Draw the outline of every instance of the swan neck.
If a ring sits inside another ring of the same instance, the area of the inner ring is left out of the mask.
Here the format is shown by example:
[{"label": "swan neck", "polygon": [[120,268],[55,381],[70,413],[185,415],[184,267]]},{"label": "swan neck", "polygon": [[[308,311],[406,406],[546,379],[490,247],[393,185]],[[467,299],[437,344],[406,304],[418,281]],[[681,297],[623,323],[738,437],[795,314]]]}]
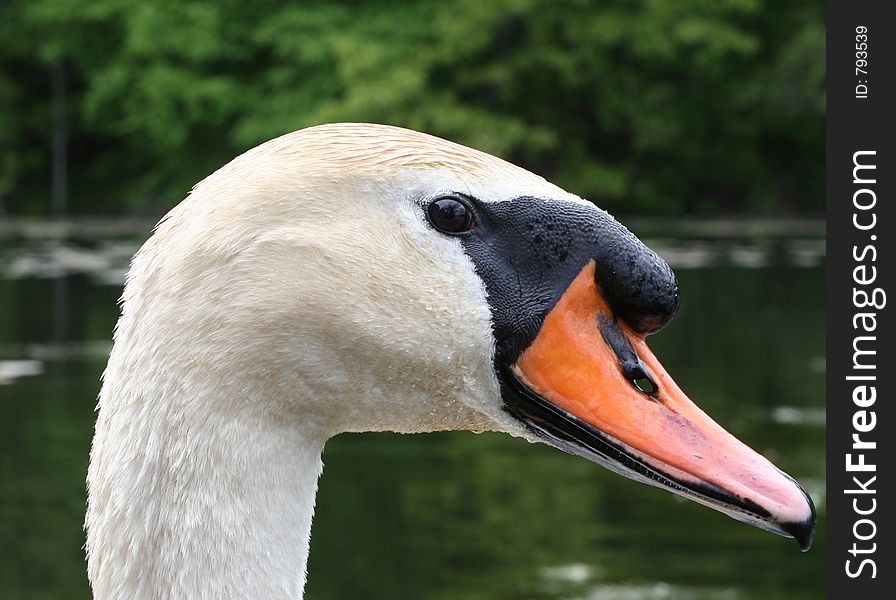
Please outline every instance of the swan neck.
[{"label": "swan neck", "polygon": [[325,436],[288,416],[252,411],[252,399],[235,403],[230,396],[227,404],[244,408],[223,411],[213,388],[198,397],[167,393],[172,388],[158,376],[150,382],[141,377],[117,378],[114,355],[100,397],[98,418],[88,477],[89,499],[86,525],[89,575],[95,598],[301,598],[305,582],[311,524]]}]

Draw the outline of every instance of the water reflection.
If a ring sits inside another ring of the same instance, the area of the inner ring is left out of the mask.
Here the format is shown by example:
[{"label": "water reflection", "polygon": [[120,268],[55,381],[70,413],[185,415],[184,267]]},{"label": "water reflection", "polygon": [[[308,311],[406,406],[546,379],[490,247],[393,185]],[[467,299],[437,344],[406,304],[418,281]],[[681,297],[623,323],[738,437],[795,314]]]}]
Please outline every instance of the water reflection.
[{"label": "water reflection", "polygon": [[0,360],[0,385],[11,383],[16,378],[32,376],[41,374],[43,370],[43,366],[41,362],[36,360]]},{"label": "water reflection", "polygon": [[[674,496],[624,480],[578,458],[496,434],[451,433],[416,436],[373,434],[339,436],[328,444],[313,536],[308,595],[310,599],[370,598],[477,599],[719,599],[818,598],[824,591],[824,246],[816,224],[796,223],[781,231],[755,226],[658,222],[632,227],[673,264],[680,279],[683,303],[679,316],[650,344],[689,395],[725,426],[801,480],[820,508],[821,526],[813,551],[800,555],[795,543],[743,525]],[[0,408],[5,416],[0,425],[0,574],[6,597],[71,598],[88,597],[81,546],[85,471],[99,381],[117,312],[116,304],[127,263],[151,224],[74,224],[67,226],[32,224],[20,230],[0,230]]]}]

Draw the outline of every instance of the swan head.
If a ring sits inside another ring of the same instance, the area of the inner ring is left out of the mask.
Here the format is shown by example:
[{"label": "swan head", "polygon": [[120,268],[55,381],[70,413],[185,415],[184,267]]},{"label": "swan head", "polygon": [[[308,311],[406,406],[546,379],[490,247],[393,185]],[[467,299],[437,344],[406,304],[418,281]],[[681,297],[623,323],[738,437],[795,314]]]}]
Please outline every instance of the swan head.
[{"label": "swan head", "polygon": [[420,133],[381,125],[337,124],[301,130],[254,148],[207,178],[163,220],[134,261],[124,295],[124,311],[118,335],[158,340],[148,352],[188,365],[182,386],[222,389],[201,411],[252,413],[277,422],[296,423],[325,437],[348,431],[386,430],[408,432],[462,429],[502,431],[580,455],[628,477],[687,497],[748,523],[794,538],[806,549],[814,532],[815,514],[810,498],[796,482],[715,423],[682,392],[647,346],[645,336],[660,329],[675,313],[679,301],[676,280],[668,265],[607,213],[533,174],[486,154]]}]

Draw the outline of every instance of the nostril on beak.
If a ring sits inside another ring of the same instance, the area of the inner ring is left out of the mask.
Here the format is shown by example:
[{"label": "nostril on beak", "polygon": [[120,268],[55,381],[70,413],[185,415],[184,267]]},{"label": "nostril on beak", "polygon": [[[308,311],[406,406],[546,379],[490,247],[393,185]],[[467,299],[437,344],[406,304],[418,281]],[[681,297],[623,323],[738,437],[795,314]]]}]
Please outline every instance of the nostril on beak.
[{"label": "nostril on beak", "polygon": [[624,371],[624,375],[628,378],[632,385],[639,391],[645,394],[654,400],[658,400],[657,395],[659,389],[647,366],[639,358],[638,363],[635,367]]},{"label": "nostril on beak", "polygon": [[623,376],[630,382],[633,387],[653,400],[658,401],[657,393],[659,389],[649,368],[640,357],[616,323],[606,315],[598,315],[598,326],[605,341],[615,354],[619,362]]}]

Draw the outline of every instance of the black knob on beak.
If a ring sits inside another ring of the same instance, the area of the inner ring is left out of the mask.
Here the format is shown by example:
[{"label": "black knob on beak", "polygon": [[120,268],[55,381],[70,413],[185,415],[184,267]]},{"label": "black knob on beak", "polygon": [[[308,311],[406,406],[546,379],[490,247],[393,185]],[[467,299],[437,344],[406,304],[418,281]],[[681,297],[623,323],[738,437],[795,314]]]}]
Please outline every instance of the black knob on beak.
[{"label": "black knob on beak", "polygon": [[620,224],[614,222],[603,229],[605,236],[599,243],[599,257],[595,257],[597,264],[595,276],[598,285],[614,313],[638,333],[647,334],[658,331],[673,317],[679,306],[679,297],[676,277],[667,263]]}]

